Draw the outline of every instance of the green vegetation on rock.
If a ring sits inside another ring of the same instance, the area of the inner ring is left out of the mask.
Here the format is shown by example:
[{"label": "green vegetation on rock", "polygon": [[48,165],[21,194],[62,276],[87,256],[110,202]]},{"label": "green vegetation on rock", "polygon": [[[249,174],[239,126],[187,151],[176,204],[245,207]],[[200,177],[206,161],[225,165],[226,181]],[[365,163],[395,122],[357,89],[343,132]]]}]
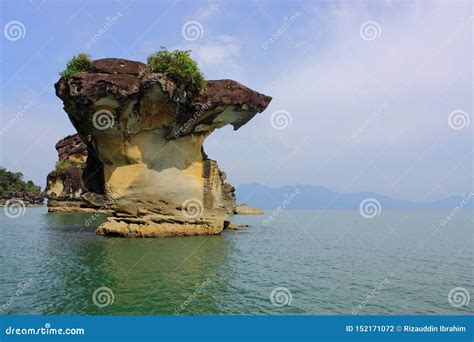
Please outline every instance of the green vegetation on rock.
[{"label": "green vegetation on rock", "polygon": [[89,71],[91,66],[92,61],[91,60],[90,55],[83,53],[81,53],[76,56],[75,56],[67,62],[66,69],[61,72],[60,71],[60,76],[67,78],[76,73],[82,71]]},{"label": "green vegetation on rock", "polygon": [[160,51],[148,57],[147,64],[152,72],[161,73],[178,83],[184,84],[185,89],[191,92],[197,92],[201,90],[205,87],[205,79],[196,62],[190,56],[191,50],[179,50],[169,51],[165,48],[162,47]]},{"label": "green vegetation on rock", "polygon": [[0,197],[3,197],[15,192],[31,192],[39,194],[41,193],[41,187],[34,184],[31,180],[27,181],[28,182],[23,181],[23,174],[20,172],[11,172],[0,166]]},{"label": "green vegetation on rock", "polygon": [[67,160],[60,160],[56,162],[55,167],[56,170],[64,170],[69,168],[73,166],[77,166],[76,167],[81,169],[85,168],[85,163],[79,163],[70,159],[65,159]]}]

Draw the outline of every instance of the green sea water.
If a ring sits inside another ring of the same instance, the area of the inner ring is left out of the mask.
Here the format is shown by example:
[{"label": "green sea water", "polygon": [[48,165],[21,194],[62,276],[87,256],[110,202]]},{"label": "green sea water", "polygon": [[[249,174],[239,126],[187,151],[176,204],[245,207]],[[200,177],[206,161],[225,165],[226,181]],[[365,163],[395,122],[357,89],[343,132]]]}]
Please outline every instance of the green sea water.
[{"label": "green sea water", "polygon": [[230,315],[291,314],[302,315],[359,314],[428,314],[471,314],[473,302],[467,297],[473,294],[473,266],[472,211],[465,210],[458,213],[446,224],[442,223],[450,211],[424,210],[400,211],[383,209],[379,216],[370,219],[362,217],[357,210],[347,211],[286,210],[281,212],[266,226],[261,224],[272,212],[257,216],[233,216],[234,223],[251,225],[238,231],[226,231],[217,236],[145,239],[98,236],[93,232],[103,217],[86,226],[85,222],[92,215],[47,213],[46,208],[26,208],[25,215],[11,219],[0,210],[0,314],[90,315]]}]

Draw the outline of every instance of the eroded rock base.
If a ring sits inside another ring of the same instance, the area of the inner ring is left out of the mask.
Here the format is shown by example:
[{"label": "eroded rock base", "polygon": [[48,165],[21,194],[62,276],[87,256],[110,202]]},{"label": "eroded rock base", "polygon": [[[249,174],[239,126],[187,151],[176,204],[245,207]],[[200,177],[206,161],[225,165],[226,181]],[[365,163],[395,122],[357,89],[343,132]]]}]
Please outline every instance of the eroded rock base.
[{"label": "eroded rock base", "polygon": [[101,225],[97,228],[96,233],[100,235],[108,235],[126,237],[158,237],[181,236],[206,235],[215,235],[221,233],[224,227],[224,221],[214,221],[195,219],[190,219],[173,217],[161,215],[153,215],[145,218],[127,217],[108,217],[106,222]]},{"label": "eroded rock base", "polygon": [[102,208],[98,208],[84,201],[80,200],[54,200],[48,199],[48,212],[75,213],[88,213],[107,214],[111,214],[113,211],[110,209]]}]

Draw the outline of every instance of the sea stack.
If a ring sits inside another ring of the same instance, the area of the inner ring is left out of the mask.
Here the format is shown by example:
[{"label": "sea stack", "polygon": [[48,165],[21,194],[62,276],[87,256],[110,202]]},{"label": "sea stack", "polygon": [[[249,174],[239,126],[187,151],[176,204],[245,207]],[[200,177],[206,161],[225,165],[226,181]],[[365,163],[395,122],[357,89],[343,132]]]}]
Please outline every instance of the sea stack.
[{"label": "sea stack", "polygon": [[[96,209],[105,212],[111,212],[112,216],[97,229],[97,233],[123,236],[154,237],[185,235],[218,234],[223,230],[226,217],[235,211],[234,187],[225,182],[225,173],[219,169],[216,161],[209,159],[203,150],[203,142],[214,130],[229,124],[238,129],[267,107],[272,98],[250,89],[232,80],[207,81],[203,91],[193,93],[187,92],[183,86],[159,73],[153,73],[146,64],[128,60],[109,58],[92,61],[90,71],[76,73],[66,78],[62,77],[55,85],[57,96],[64,102],[64,109],[79,135],[66,138],[64,143],[76,147],[75,152],[63,152],[59,143],[57,147],[61,159],[76,158],[81,164],[70,162],[77,169],[71,173],[69,169],[53,171],[48,177],[47,193],[51,203],[50,210],[61,211],[61,200],[65,203],[64,208],[73,207],[73,211]],[[63,182],[71,179],[76,180],[66,187]]]}]

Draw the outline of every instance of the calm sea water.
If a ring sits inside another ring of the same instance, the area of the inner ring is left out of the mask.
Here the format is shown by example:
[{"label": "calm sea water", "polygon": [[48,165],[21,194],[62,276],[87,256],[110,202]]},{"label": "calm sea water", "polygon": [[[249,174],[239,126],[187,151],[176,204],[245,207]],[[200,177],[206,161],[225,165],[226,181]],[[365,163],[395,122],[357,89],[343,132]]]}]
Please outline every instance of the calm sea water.
[{"label": "calm sea water", "polygon": [[[439,222],[450,213],[446,211],[384,211],[377,217],[370,219],[363,218],[358,211],[283,211],[265,228],[261,223],[270,213],[260,216],[235,216],[233,222],[252,225],[240,231],[227,231],[219,236],[154,239],[129,239],[98,236],[93,233],[101,218],[88,228],[83,225],[89,214],[48,214],[45,208],[27,208],[25,215],[15,219],[8,218],[1,209],[0,216],[0,308],[3,314],[83,314],[112,315],[145,314],[151,315],[194,314],[212,315],[243,314],[352,314],[359,304],[358,314],[471,314],[473,303],[458,308],[450,304],[447,296],[452,288],[463,287],[473,296],[473,264],[472,211],[458,213],[449,224],[443,227]],[[270,299],[273,290],[275,305]]]}]

